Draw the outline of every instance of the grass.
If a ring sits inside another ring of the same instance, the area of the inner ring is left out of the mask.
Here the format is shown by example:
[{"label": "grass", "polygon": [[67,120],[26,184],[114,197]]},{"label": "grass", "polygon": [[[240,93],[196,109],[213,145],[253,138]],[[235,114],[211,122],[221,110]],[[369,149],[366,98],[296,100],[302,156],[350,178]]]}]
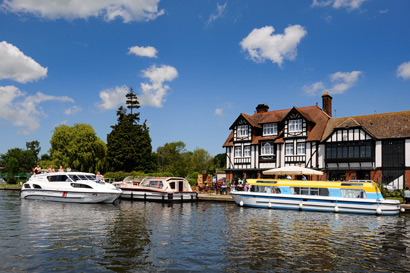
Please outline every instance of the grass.
[{"label": "grass", "polygon": [[401,197],[385,197],[385,199],[394,200],[399,200],[401,204],[405,203],[403,198]]},{"label": "grass", "polygon": [[21,185],[17,184],[10,184],[4,183],[0,183],[0,189],[21,189]]}]

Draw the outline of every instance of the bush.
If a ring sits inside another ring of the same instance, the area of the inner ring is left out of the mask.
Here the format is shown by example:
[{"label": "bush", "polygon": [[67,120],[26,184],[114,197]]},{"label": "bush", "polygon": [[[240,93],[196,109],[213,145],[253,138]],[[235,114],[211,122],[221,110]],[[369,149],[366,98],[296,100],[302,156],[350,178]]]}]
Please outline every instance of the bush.
[{"label": "bush", "polygon": [[197,184],[197,180],[193,178],[188,178],[187,180],[191,186],[196,186]]}]

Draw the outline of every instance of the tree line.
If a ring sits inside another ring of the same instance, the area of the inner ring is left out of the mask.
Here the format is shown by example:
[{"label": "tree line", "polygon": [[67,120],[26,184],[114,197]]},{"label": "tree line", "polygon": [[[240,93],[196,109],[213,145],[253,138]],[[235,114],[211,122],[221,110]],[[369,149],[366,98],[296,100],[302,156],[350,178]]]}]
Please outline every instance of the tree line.
[{"label": "tree line", "polygon": [[173,176],[186,177],[194,177],[199,173],[209,173],[214,175],[216,171],[225,169],[225,154],[219,154],[213,157],[204,149],[198,147],[193,151],[187,151],[185,143],[181,141],[168,143],[158,147],[156,151],[152,151],[151,140],[146,120],[141,123],[138,110],[140,106],[137,96],[131,88],[126,97],[126,107],[120,106],[116,112],[117,118],[117,123],[111,127],[111,131],[107,136],[107,144],[99,138],[91,125],[78,123],[72,126],[62,125],[55,127],[50,141],[51,147],[47,153],[39,156],[41,150],[40,143],[36,141],[26,142],[26,149],[14,148],[10,149],[4,154],[0,154],[0,163],[9,183],[15,183],[19,174],[30,173],[37,164],[46,169],[52,164],[56,169],[60,166],[66,168],[70,166],[72,170],[95,173],[99,171],[103,173],[112,172],[120,172],[129,173],[133,172],[146,173],[166,173]]}]

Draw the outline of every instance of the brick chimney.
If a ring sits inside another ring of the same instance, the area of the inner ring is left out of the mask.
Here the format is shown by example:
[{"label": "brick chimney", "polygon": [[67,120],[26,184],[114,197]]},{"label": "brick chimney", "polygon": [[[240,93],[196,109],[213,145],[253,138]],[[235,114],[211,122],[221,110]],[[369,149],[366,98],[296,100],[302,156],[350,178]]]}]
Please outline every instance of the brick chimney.
[{"label": "brick chimney", "polygon": [[322,96],[322,102],[323,108],[322,110],[331,117],[332,117],[332,98],[328,92],[325,92]]},{"label": "brick chimney", "polygon": [[266,104],[259,104],[256,108],[256,112],[259,113],[268,112],[269,106]]}]

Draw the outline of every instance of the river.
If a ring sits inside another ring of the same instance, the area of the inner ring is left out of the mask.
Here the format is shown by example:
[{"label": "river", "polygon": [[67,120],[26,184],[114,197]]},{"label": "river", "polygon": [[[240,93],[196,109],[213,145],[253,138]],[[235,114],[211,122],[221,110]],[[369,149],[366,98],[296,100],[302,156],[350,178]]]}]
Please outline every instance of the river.
[{"label": "river", "polygon": [[209,272],[316,272],[320,271],[337,272],[410,272],[410,215],[390,216],[374,216],[243,208],[231,203],[219,203],[209,202],[165,204],[123,201],[117,204],[74,204],[29,200],[20,200],[18,191],[0,191],[0,272]]}]

